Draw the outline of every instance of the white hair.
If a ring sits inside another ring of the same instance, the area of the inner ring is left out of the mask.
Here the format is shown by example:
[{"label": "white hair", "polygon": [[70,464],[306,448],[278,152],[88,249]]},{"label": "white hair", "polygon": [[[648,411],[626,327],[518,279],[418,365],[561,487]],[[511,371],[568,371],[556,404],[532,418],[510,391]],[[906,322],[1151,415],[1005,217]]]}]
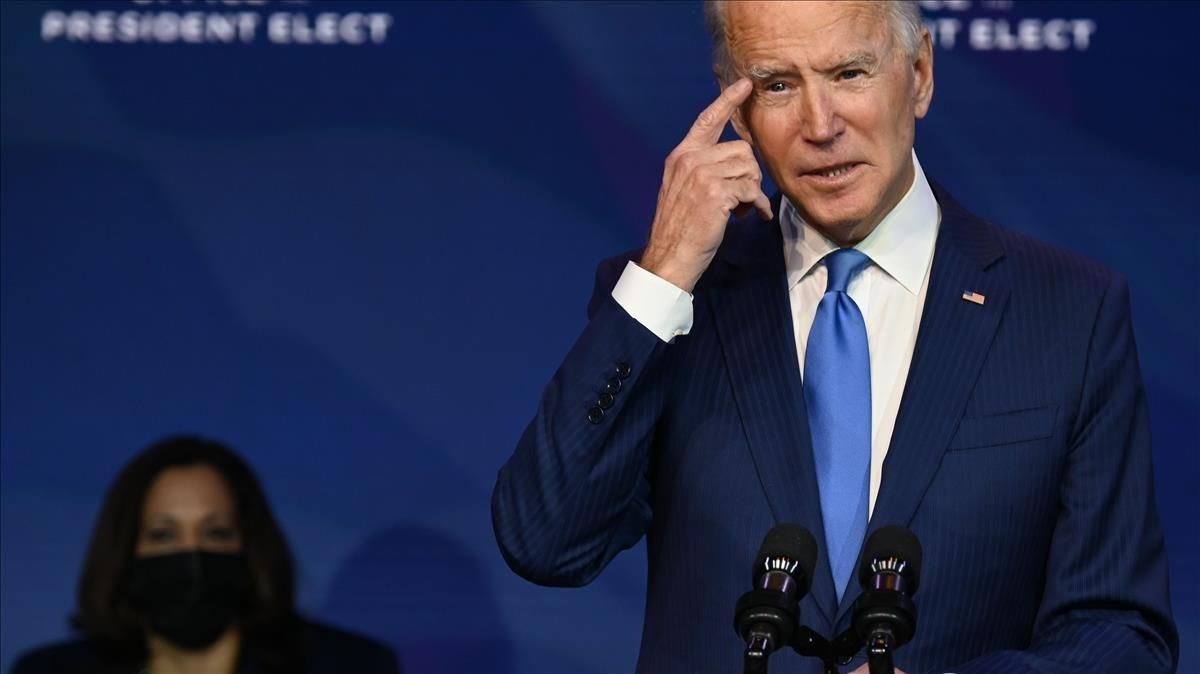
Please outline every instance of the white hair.
[{"label": "white hair", "polygon": [[[881,6],[891,26],[893,39],[900,45],[907,57],[914,58],[920,45],[923,26],[918,2],[914,0],[877,0],[877,4]],[[728,48],[725,20],[725,7],[728,0],[704,0],[704,15],[714,43],[713,60],[714,71],[722,81],[730,82],[736,79]]]}]

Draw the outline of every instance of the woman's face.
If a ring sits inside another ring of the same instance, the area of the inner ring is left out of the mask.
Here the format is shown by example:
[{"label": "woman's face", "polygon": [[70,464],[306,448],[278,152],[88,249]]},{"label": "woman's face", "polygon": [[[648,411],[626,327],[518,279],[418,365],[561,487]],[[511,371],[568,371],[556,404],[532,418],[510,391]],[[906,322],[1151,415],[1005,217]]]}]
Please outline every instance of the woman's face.
[{"label": "woman's face", "polygon": [[199,465],[170,468],[162,472],[151,484],[144,501],[136,550],[138,558],[196,550],[234,553],[242,551],[242,538],[237,523],[234,497],[222,476],[213,468],[207,465]]}]

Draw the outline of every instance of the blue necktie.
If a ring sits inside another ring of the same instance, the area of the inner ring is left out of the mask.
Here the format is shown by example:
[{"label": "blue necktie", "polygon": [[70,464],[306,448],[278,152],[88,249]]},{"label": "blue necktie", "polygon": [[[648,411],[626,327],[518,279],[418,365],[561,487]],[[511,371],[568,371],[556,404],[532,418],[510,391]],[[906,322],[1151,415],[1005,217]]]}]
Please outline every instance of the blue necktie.
[{"label": "blue necktie", "polygon": [[846,291],[850,280],[871,261],[868,257],[855,249],[838,249],[825,257],[828,278],[826,291],[818,306],[807,342],[803,385],[809,418],[826,540],[826,549],[839,602],[853,571],[867,526],[871,446],[871,388],[869,354],[865,323],[861,312]]}]

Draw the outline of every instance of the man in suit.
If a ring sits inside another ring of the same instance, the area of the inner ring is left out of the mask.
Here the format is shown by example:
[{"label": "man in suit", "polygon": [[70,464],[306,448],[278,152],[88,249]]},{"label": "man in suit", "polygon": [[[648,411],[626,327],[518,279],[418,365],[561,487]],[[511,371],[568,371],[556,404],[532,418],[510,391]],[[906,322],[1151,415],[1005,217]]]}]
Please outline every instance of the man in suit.
[{"label": "man in suit", "polygon": [[[853,574],[864,537],[885,524],[909,527],[923,543],[924,557],[915,639],[896,654],[897,667],[906,672],[1167,672],[1175,669],[1179,644],[1170,613],[1163,539],[1154,503],[1147,412],[1132,335],[1127,287],[1119,277],[1082,258],[981,221],[926,177],[912,149],[916,121],[927,112],[933,92],[932,44],[914,3],[712,3],[707,6],[716,42],[716,68],[723,90],[668,158],[649,242],[643,251],[601,264],[587,326],[546,389],[536,414],[498,478],[492,505],[496,536],[509,566],[536,584],[585,585],[620,551],[647,535],[649,582],[639,672],[739,671],[742,647],[729,622],[762,535],[779,522],[797,522],[813,532],[822,549],[811,591],[801,602],[801,621],[827,637],[847,629],[858,590]],[[782,650],[771,658],[774,671],[818,672],[821,664]],[[772,201],[763,193],[755,153],[783,192]],[[718,142],[729,121],[742,140]]]}]

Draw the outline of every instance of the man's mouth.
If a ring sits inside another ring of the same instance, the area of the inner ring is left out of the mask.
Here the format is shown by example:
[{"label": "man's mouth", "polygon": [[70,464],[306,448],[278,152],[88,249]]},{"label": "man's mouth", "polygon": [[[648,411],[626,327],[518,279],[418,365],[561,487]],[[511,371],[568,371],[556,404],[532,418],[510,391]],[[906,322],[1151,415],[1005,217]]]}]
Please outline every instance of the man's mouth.
[{"label": "man's mouth", "polygon": [[858,166],[858,162],[851,162],[824,167],[807,172],[807,175],[811,175],[829,179],[836,178],[846,174]]},{"label": "man's mouth", "polygon": [[838,191],[849,187],[858,179],[862,162],[851,162],[833,164],[817,168],[804,173],[802,177],[814,188],[826,191]]}]

